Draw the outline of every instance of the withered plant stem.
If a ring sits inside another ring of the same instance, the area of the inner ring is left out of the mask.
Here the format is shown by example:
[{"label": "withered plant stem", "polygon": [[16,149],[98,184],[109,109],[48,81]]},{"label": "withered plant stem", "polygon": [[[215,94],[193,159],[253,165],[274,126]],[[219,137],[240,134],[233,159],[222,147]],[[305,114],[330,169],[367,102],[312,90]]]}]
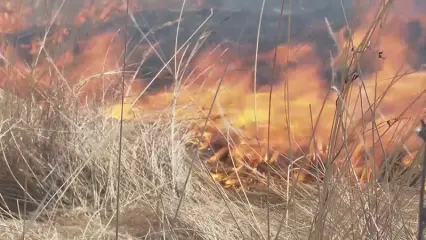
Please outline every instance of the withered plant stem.
[{"label": "withered plant stem", "polygon": [[425,147],[424,147],[422,167],[420,182],[420,190],[419,203],[418,224],[417,240],[423,240],[424,228],[425,230],[426,222],[426,209],[424,206],[424,201],[426,174],[426,123],[423,119],[421,122],[421,126],[418,132],[419,137],[424,141],[424,143]]},{"label": "withered plant stem", "polygon": [[263,0],[262,3],[261,10],[259,18],[259,22],[257,31],[256,44],[255,58],[254,69],[254,82],[253,86],[254,98],[254,119],[256,127],[256,134],[258,134],[258,130],[257,113],[257,81],[258,63],[259,47],[260,35],[262,23],[262,19],[263,17],[265,4],[266,0]]},{"label": "withered plant stem", "polygon": [[122,149],[123,133],[123,121],[124,109],[125,87],[125,79],[127,46],[128,23],[129,13],[129,0],[126,0],[126,12],[124,38],[124,48],[122,72],[121,81],[121,107],[120,111],[119,134],[119,139],[117,165],[117,174],[116,179],[117,185],[116,200],[115,233],[115,239],[118,240],[119,238],[119,227],[120,223],[119,219],[120,215],[120,208],[121,174]]}]

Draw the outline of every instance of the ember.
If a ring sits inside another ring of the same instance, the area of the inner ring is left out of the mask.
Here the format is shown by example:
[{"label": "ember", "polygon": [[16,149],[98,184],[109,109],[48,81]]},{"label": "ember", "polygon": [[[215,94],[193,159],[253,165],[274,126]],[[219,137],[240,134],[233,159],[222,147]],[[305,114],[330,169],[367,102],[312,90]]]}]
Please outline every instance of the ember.
[{"label": "ember", "polygon": [[[187,4],[193,10],[183,13],[183,19],[179,19],[181,1],[131,1],[131,13],[128,31],[124,31],[125,1],[86,1],[67,3],[74,13],[56,16],[55,12],[45,19],[37,19],[40,6],[18,5],[12,1],[0,4],[1,87],[22,97],[28,96],[35,90],[40,93],[40,101],[44,100],[46,91],[61,84],[67,86],[72,94],[78,96],[82,103],[115,103],[123,69],[127,86],[126,121],[145,116],[131,112],[154,113],[175,104],[175,117],[180,121],[191,121],[189,146],[196,146],[206,165],[211,169],[213,178],[227,186],[236,186],[265,180],[265,166],[271,166],[273,175],[294,177],[301,181],[321,181],[328,163],[332,163],[339,168],[348,167],[352,169],[355,177],[362,180],[370,179],[375,169],[380,169],[390,153],[403,146],[404,153],[398,160],[405,166],[410,165],[421,144],[412,130],[425,106],[426,71],[419,68],[425,63],[426,31],[425,6],[414,1],[396,1],[396,10],[391,12],[385,23],[379,22],[370,28],[378,7],[370,7],[364,14],[357,8],[348,15],[349,26],[345,27],[346,20],[332,18],[326,10],[296,15],[289,36],[281,36],[276,44],[270,39],[275,39],[280,16],[275,12],[265,13],[264,32],[260,39],[260,53],[255,54],[256,34],[252,28],[240,33],[247,19],[258,21],[258,13],[247,11],[197,9],[221,5],[195,0]],[[127,65],[123,66],[123,44],[128,44]],[[166,8],[174,8],[178,10],[158,14]],[[341,9],[340,4],[324,8]],[[180,26],[178,39],[176,36],[178,21]],[[207,19],[211,20],[211,25],[202,23]],[[230,32],[230,39],[222,40]],[[355,15],[364,20],[359,23]],[[111,110],[117,116],[114,106]],[[126,33],[129,41],[125,42]]]}]

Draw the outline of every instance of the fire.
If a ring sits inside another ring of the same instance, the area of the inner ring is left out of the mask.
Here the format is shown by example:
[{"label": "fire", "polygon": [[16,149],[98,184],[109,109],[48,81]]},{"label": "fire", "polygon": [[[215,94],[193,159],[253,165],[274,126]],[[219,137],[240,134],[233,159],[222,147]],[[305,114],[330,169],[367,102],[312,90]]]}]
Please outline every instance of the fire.
[{"label": "fire", "polygon": [[[370,178],[373,167],[379,168],[388,155],[402,144],[407,153],[400,161],[406,165],[411,164],[413,156],[421,144],[412,131],[411,125],[417,123],[425,106],[426,71],[421,69],[426,59],[419,51],[424,53],[426,18],[420,13],[413,0],[409,16],[400,14],[410,6],[396,1],[396,11],[386,16],[386,22],[376,24],[373,32],[370,28],[375,19],[377,7],[358,17],[364,19],[351,25],[352,41],[347,37],[348,29],[344,28],[335,33],[340,52],[326,60],[318,54],[314,44],[292,42],[288,44],[281,43],[255,56],[237,51],[235,46],[214,44],[198,53],[188,64],[188,68],[167,83],[179,88],[177,92],[172,88],[145,94],[152,80],[133,73],[144,67],[139,64],[141,58],[158,57],[158,47],[143,43],[128,44],[129,53],[125,70],[122,56],[126,42],[123,20],[127,7],[124,1],[88,1],[79,2],[81,8],[71,18],[72,27],[60,24],[48,33],[36,34],[26,42],[16,44],[3,39],[0,44],[2,56],[1,87],[22,96],[27,96],[34,88],[41,92],[58,85],[58,81],[67,86],[72,93],[82,99],[82,103],[93,102],[113,102],[123,76],[126,83],[126,93],[129,100],[125,107],[125,120],[132,120],[176,104],[176,118],[183,121],[191,119],[191,143],[203,151],[211,151],[211,156],[205,160],[212,171],[213,178],[227,186],[233,186],[253,181],[253,175],[262,178],[267,164],[273,167],[275,173],[285,176],[290,175],[302,181],[320,180],[327,160],[331,160],[343,168],[349,157],[355,175],[363,180]],[[13,34],[28,28],[30,23],[23,15],[29,15],[34,9],[22,6],[18,12],[9,2],[0,7],[0,33]],[[133,12],[176,4],[159,1],[143,4],[138,1],[130,1],[129,9]],[[87,25],[93,26],[85,37],[81,39],[75,32]],[[335,122],[339,120],[340,131],[334,140],[330,138]],[[340,77],[348,64],[350,76],[342,83]],[[337,78],[333,79],[324,76],[324,70],[328,66]],[[173,74],[171,63],[158,78]],[[98,28],[116,22],[119,27],[114,30]],[[56,52],[48,46],[61,46],[61,51]],[[113,107],[108,110],[117,118],[117,109]],[[201,7],[203,2],[199,0],[189,3]],[[177,56],[177,62],[185,55],[181,51]],[[254,68],[256,60],[261,65],[256,72]],[[366,35],[372,35],[367,42],[363,41]],[[57,17],[63,22],[67,22],[66,18]],[[208,116],[207,127],[203,127]]]}]

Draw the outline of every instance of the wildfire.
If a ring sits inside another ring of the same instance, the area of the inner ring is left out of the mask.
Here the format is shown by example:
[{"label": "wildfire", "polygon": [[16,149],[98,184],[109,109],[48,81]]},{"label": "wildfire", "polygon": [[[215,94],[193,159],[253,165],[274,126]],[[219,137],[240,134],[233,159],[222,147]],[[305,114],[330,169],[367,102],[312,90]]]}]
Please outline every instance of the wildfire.
[{"label": "wildfire", "polygon": [[[421,69],[425,62],[426,18],[412,4],[409,16],[400,14],[410,6],[397,1],[397,10],[388,14],[386,22],[376,24],[376,29],[369,29],[375,19],[377,7],[358,17],[364,19],[334,33],[340,53],[323,58],[313,43],[300,43],[280,44],[255,56],[235,50],[245,48],[216,43],[209,48],[202,48],[183,70],[175,70],[173,64],[185,65],[183,58],[189,54],[180,52],[153,82],[174,74],[172,80],[162,80],[173,88],[147,93],[151,80],[138,73],[145,67],[140,62],[141,58],[158,58],[159,45],[138,41],[128,44],[129,53],[125,70],[126,92],[132,101],[126,104],[125,119],[130,120],[176,105],[175,117],[181,121],[191,121],[189,145],[197,145],[198,151],[211,153],[205,160],[215,179],[228,187],[264,178],[266,165],[271,165],[273,174],[285,176],[290,175],[302,181],[321,180],[327,160],[341,167],[345,167],[349,159],[355,176],[363,180],[370,178],[374,167],[378,169],[389,155],[402,145],[405,152],[400,160],[405,166],[409,165],[421,145],[410,127],[418,122],[425,106],[426,71]],[[18,12],[10,1],[0,6],[0,22],[2,66],[0,87],[24,97],[36,88],[41,93],[62,83],[85,103],[89,101],[112,101],[122,77],[125,36],[123,21],[127,7],[124,1],[87,1],[79,3],[78,11],[69,18],[61,17],[52,25],[52,18],[41,22],[50,26],[37,33],[40,26],[30,26],[31,14],[35,9],[22,6]],[[134,12],[175,3],[139,3],[142,1],[131,1],[130,10]],[[31,37],[19,37],[20,32],[31,27]],[[114,23],[120,26],[113,31],[106,27]],[[193,6],[203,6],[203,1],[196,0]],[[131,28],[135,33],[141,35],[141,28]],[[114,105],[109,111],[117,115]],[[368,41],[364,41],[365,35],[371,35]],[[332,134],[337,125],[340,131]],[[259,65],[256,71],[254,67],[256,60]],[[352,38],[348,38],[348,32],[352,33]],[[332,74],[325,74],[327,68]]]}]

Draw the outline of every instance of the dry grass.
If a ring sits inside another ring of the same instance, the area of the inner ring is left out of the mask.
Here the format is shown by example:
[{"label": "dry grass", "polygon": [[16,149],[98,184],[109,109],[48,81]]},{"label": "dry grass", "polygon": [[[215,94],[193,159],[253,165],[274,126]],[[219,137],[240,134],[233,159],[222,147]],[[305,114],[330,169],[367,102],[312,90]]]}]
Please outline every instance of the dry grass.
[{"label": "dry grass", "polygon": [[[119,231],[120,239],[267,239],[268,224],[273,237],[278,233],[277,239],[414,239],[417,221],[417,188],[409,187],[416,172],[415,164],[400,177],[387,182],[351,183],[342,180],[347,168],[334,175],[328,172],[325,181],[316,185],[306,185],[286,181],[270,181],[269,204],[265,204],[266,190],[227,190],[212,180],[201,163],[185,145],[187,124],[173,118],[174,108],[164,110],[170,117],[152,122],[135,121],[124,123],[122,158],[121,165]],[[0,105],[2,114],[0,118],[0,203],[2,211],[0,222],[0,239],[9,239],[115,239],[115,207],[117,192],[117,165],[119,133],[119,121],[105,118],[102,106],[76,107],[76,100],[65,93],[59,94],[59,86],[58,92],[47,99],[50,104],[42,108],[30,98],[26,100],[19,99],[6,93],[1,93]],[[186,178],[194,157],[195,164],[188,182]],[[419,162],[423,153],[419,153],[414,163]],[[174,218],[179,205],[179,215]]]},{"label": "dry grass", "polygon": [[[101,110],[90,109],[80,110],[77,116],[68,103],[63,106],[51,106],[49,112],[43,111],[30,102],[19,102],[15,99],[13,103],[18,108],[3,108],[1,122],[1,193],[3,206],[7,206],[0,221],[1,239],[16,239],[24,234],[29,239],[114,239],[115,235],[116,166],[118,135],[118,122],[104,117]],[[151,123],[129,122],[124,123],[121,187],[120,239],[243,239],[260,239],[266,234],[265,195],[260,191],[245,192],[225,190],[210,179],[197,164],[187,186],[178,219],[172,223],[191,159],[183,143],[184,136],[171,138],[172,120]],[[372,238],[376,235],[381,239],[410,239],[415,233],[417,207],[415,189],[408,187],[404,180],[388,184],[376,184],[374,189],[367,185],[348,184],[333,178],[328,182],[329,195],[326,203],[321,203],[319,192],[324,186],[291,185],[290,191],[283,185],[272,183],[271,212],[270,216],[271,232],[275,234],[283,221],[280,238],[299,239],[319,239],[314,236],[320,226],[324,239],[355,239]],[[13,97],[3,95],[1,106],[10,106]],[[175,132],[184,133],[185,124],[174,124]],[[318,215],[322,209],[327,215]]]}]

